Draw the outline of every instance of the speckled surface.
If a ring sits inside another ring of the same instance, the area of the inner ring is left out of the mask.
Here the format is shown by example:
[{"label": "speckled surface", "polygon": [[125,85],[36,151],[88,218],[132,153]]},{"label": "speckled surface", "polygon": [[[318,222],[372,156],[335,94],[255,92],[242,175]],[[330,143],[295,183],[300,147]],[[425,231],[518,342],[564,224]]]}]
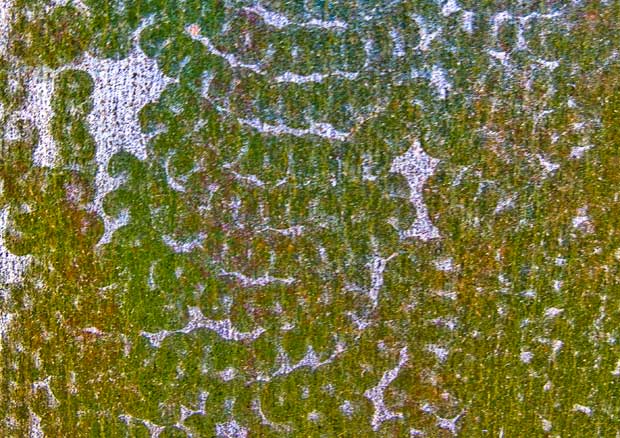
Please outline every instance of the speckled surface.
[{"label": "speckled surface", "polygon": [[620,101],[620,3],[613,1],[420,1],[70,0],[0,0],[0,337],[0,437],[615,437],[620,435],[620,374],[618,264],[620,260],[620,159],[618,154]]}]

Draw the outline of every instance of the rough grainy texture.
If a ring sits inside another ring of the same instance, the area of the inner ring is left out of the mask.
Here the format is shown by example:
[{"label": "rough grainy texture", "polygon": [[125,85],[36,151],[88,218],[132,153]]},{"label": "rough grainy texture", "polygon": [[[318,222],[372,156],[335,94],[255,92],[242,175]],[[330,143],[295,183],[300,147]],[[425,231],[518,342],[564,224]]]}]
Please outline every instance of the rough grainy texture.
[{"label": "rough grainy texture", "polygon": [[620,2],[613,1],[333,0],[0,0],[0,437],[620,437],[620,273]]}]

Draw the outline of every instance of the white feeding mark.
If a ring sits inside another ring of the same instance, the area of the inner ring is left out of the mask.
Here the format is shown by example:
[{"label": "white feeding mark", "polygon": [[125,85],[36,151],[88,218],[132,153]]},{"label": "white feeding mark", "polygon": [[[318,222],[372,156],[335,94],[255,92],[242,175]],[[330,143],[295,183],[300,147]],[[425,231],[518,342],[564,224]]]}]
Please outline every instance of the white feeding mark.
[{"label": "white feeding mark", "polygon": [[537,157],[540,164],[543,168],[545,174],[555,173],[554,172],[559,169],[560,165],[556,163],[554,163],[550,161],[542,155],[538,153]]},{"label": "white feeding mark", "polygon": [[442,7],[441,14],[445,17],[447,17],[461,10],[461,9],[456,0],[447,0]]},{"label": "white feeding mark", "polygon": [[261,419],[261,423],[271,428],[277,432],[290,433],[291,429],[289,425],[279,423],[275,423],[268,419],[262,409],[260,398],[255,398],[252,403],[252,408],[259,417]]},{"label": "white feeding mark", "polygon": [[18,283],[22,280],[24,272],[27,268],[32,260],[32,256],[18,256],[10,252],[5,245],[5,234],[7,230],[8,215],[9,213],[8,208],[0,209],[0,282],[6,284],[13,284]]},{"label": "white feeding mark", "polygon": [[577,216],[572,218],[572,227],[578,230],[580,230],[586,233],[590,233],[594,231],[594,228],[590,219],[587,213],[588,207],[584,206],[577,210]]},{"label": "white feeding mark", "polygon": [[34,412],[30,411],[29,420],[29,438],[45,438],[45,435],[42,429],[41,424],[41,420],[39,416]]},{"label": "white feeding mark", "polygon": [[7,134],[7,139],[16,139],[16,134],[14,125],[17,120],[22,119],[30,121],[36,128],[38,132],[38,142],[35,147],[33,153],[33,165],[41,167],[53,167],[57,157],[57,151],[56,144],[52,135],[50,124],[53,116],[53,112],[51,102],[54,90],[54,78],[55,72],[45,68],[37,68],[28,76],[26,85],[27,91],[27,97],[23,107],[12,115],[8,123]]},{"label": "white feeding mark", "polygon": [[196,249],[203,249],[202,243],[207,236],[203,233],[199,233],[198,236],[193,239],[186,241],[180,241],[176,240],[171,236],[167,235],[163,235],[162,238],[163,242],[177,253],[189,253]]},{"label": "white feeding mark", "polygon": [[248,430],[240,425],[237,421],[233,419],[229,422],[216,424],[216,438],[248,438]]},{"label": "white feeding mark", "polygon": [[298,84],[311,83],[319,83],[332,77],[337,77],[349,80],[355,80],[359,76],[359,72],[349,72],[338,70],[328,73],[314,73],[307,75],[301,75],[291,72],[287,72],[274,78],[275,82],[280,83],[294,83]]},{"label": "white feeding mark", "polygon": [[102,217],[104,224],[104,232],[100,239],[97,243],[98,246],[106,244],[111,242],[113,233],[120,228],[128,224],[130,217],[129,213],[129,209],[125,209],[121,210],[117,217],[113,217],[103,213],[103,209],[101,209]]},{"label": "white feeding mark", "polygon": [[308,347],[304,356],[297,363],[292,363],[287,353],[279,346],[278,356],[276,360],[280,365],[278,369],[271,375],[266,375],[262,374],[257,376],[256,381],[264,382],[268,382],[279,376],[287,375],[298,369],[306,367],[311,369],[314,371],[320,367],[330,363],[340,354],[345,350],[344,345],[338,342],[335,349],[327,359],[321,361],[318,354],[317,354],[312,346]]},{"label": "white feeding mark", "polygon": [[292,21],[287,17],[285,15],[268,10],[258,3],[256,6],[243,8],[246,10],[254,13],[260,16],[267,25],[274,27],[279,30],[293,25],[301,27],[316,27],[329,30],[335,29],[336,30],[343,30],[347,28],[347,24],[339,20],[326,20],[312,19],[305,22],[300,22]]},{"label": "white feeding mark", "polygon": [[518,195],[516,193],[509,196],[498,201],[498,202],[494,211],[494,214],[498,214],[506,210],[514,208],[516,199],[517,199]]},{"label": "white feeding mark", "polygon": [[220,275],[225,276],[231,276],[235,278],[240,282],[243,287],[262,287],[274,283],[280,283],[288,285],[292,284],[296,280],[290,277],[282,278],[274,277],[270,275],[266,274],[260,277],[252,278],[238,272],[230,272],[222,270]]},{"label": "white feeding mark", "polygon": [[[87,54],[80,63],[65,67],[87,72],[93,78],[94,86],[92,95],[93,109],[87,117],[87,123],[96,143],[96,151],[97,173],[95,179],[96,194],[92,209],[105,220],[107,216],[103,210],[103,200],[106,194],[115,189],[122,183],[122,177],[112,178],[107,171],[109,160],[115,154],[121,151],[127,151],[143,161],[147,158],[146,144],[154,134],[146,134],[142,132],[138,116],[141,109],[146,105],[157,100],[163,91],[174,80],[165,76],[159,69],[155,60],[148,58],[136,43],[127,57],[119,60],[103,58],[95,58]],[[134,33],[135,40],[142,29],[148,24],[148,19]]]},{"label": "white feeding mark", "polygon": [[148,339],[153,347],[159,348],[165,339],[169,336],[179,333],[184,334],[188,334],[196,330],[203,329],[209,330],[215,332],[223,339],[229,341],[234,341],[255,340],[266,331],[263,327],[259,327],[250,332],[241,332],[234,328],[230,319],[220,320],[212,320],[205,318],[200,309],[196,307],[190,307],[188,310],[190,320],[185,327],[177,330],[162,330],[158,332],[141,332],[141,335]]},{"label": "white feeding mark", "polygon": [[183,405],[181,405],[180,410],[180,414],[179,423],[183,423],[186,419],[194,415],[206,415],[206,401],[209,395],[209,393],[205,391],[201,391],[198,397],[198,409],[194,410],[190,409]]},{"label": "white feeding mark", "polygon": [[7,53],[8,46],[9,40],[9,35],[11,28],[11,21],[12,15],[11,10],[13,7],[13,0],[4,0],[0,2],[0,56],[5,57]]},{"label": "white feeding mark", "polygon": [[0,351],[1,351],[3,343],[1,341],[7,333],[9,329],[11,323],[13,319],[14,315],[10,313],[0,313]]},{"label": "white feeding mark", "polygon": [[33,382],[32,387],[33,391],[42,390],[46,392],[48,400],[48,406],[51,408],[57,408],[60,403],[54,394],[50,386],[51,375],[43,380]]},{"label": "white feeding mark", "polygon": [[260,230],[259,232],[271,231],[286,237],[298,237],[302,235],[305,228],[303,225],[297,225],[289,227],[285,228],[266,227]]},{"label": "white feeding mark", "polygon": [[311,122],[310,127],[302,129],[290,127],[282,123],[274,124],[268,124],[256,118],[250,119],[241,118],[237,120],[241,123],[251,127],[262,133],[277,135],[287,134],[297,137],[305,137],[310,135],[314,135],[319,137],[337,141],[346,141],[350,135],[350,133],[337,130],[333,125],[326,123]]},{"label": "white feeding mark", "polygon": [[465,412],[462,412],[450,419],[436,416],[437,420],[437,427],[442,429],[447,430],[454,436],[458,434],[457,422],[461,419]]},{"label": "white feeding mark", "polygon": [[470,34],[473,33],[474,27],[474,13],[470,11],[463,11],[462,15],[461,28],[466,32]]},{"label": "white feeding mark", "polygon": [[434,261],[435,268],[439,271],[445,272],[449,272],[454,270],[454,262],[452,258],[450,257],[445,257]]},{"label": "white feeding mark", "polygon": [[534,357],[533,353],[532,353],[528,351],[524,351],[520,353],[520,358],[521,362],[525,364],[529,364],[533,358]]},{"label": "white feeding mark", "polygon": [[150,435],[150,438],[159,438],[162,433],[165,429],[165,427],[156,424],[148,420],[144,419],[140,419],[126,414],[124,414],[117,417],[126,424],[129,425],[132,423],[142,423],[147,429]]},{"label": "white feeding mark", "polygon": [[574,404],[572,410],[575,412],[579,412],[584,414],[588,416],[591,416],[593,411],[592,410],[590,407],[578,404]]},{"label": "white feeding mark", "polygon": [[434,64],[431,71],[430,80],[430,84],[435,87],[440,100],[444,100],[447,96],[448,92],[452,89],[452,85],[447,80],[445,71],[441,68],[435,65]]},{"label": "white feeding mark", "polygon": [[450,353],[448,349],[439,345],[435,344],[429,344],[426,348],[429,352],[433,353],[437,358],[442,363],[446,361]]},{"label": "white feeding mark", "polygon": [[[232,68],[249,70],[260,75],[266,76],[267,73],[260,64],[255,64],[246,63],[238,59],[234,54],[220,51],[212,42],[208,37],[199,35],[200,28],[194,24],[186,27],[186,31],[191,38],[203,44],[210,53],[226,61]],[[301,75],[291,72],[286,72],[274,78],[276,83],[294,83],[298,84],[311,83],[319,83],[331,77],[339,77],[344,79],[353,80],[359,76],[359,72],[351,72],[336,70],[329,73],[314,73],[306,75]],[[202,94],[205,96],[213,77],[209,74],[203,78]]]},{"label": "white feeding mark", "polygon": [[430,31],[426,21],[421,15],[416,15],[413,17],[419,29],[420,40],[416,48],[417,49],[423,51],[428,51],[433,40],[434,40],[441,34],[441,29],[437,30],[433,32]]},{"label": "white feeding mark", "polygon": [[570,158],[575,159],[579,159],[583,157],[585,153],[586,152],[590,150],[594,146],[590,145],[585,145],[587,146],[576,146],[571,148],[570,157]]},{"label": "white feeding mark", "polygon": [[425,153],[417,139],[408,151],[394,160],[391,165],[390,171],[394,173],[399,173],[405,177],[410,189],[410,201],[415,207],[417,216],[415,221],[411,227],[401,233],[401,239],[413,237],[426,241],[440,237],[439,230],[431,223],[423,197],[423,188],[428,179],[432,176],[439,161]]},{"label": "white feeding mark", "polygon": [[369,264],[369,267],[371,271],[371,286],[367,293],[373,304],[373,308],[378,306],[379,295],[384,283],[384,272],[387,266],[387,263],[398,255],[396,252],[387,257],[381,257],[377,255],[373,256]]},{"label": "white feeding mark", "polygon": [[371,425],[374,431],[378,431],[382,423],[389,420],[403,418],[403,414],[394,412],[385,406],[384,395],[385,390],[397,377],[402,367],[404,366],[408,359],[407,347],[403,347],[400,351],[399,357],[399,361],[396,367],[385,372],[376,386],[364,392],[364,396],[372,402],[374,411],[371,421]]},{"label": "white feeding mark", "polygon": [[546,309],[544,313],[544,317],[548,319],[552,319],[556,317],[561,314],[564,310],[559,308],[551,307]]},{"label": "white feeding mark", "polygon": [[227,382],[234,379],[237,375],[237,373],[236,369],[232,367],[229,367],[218,373],[218,375],[223,381]]},{"label": "white feeding mark", "polygon": [[[164,163],[164,169],[168,185],[174,190],[180,192],[186,192],[186,189],[184,185],[187,181],[189,174],[184,175],[179,177],[172,176],[170,169],[170,162],[171,156],[168,156]],[[195,168],[190,171],[190,174],[194,172],[197,169]]]},{"label": "white feeding mark", "polygon": [[208,37],[199,35],[200,28],[195,25],[186,26],[186,31],[191,38],[202,43],[209,52],[211,54],[223,59],[233,68],[241,68],[250,70],[258,74],[264,74],[261,67],[257,64],[249,64],[241,61],[233,54],[220,51],[211,41]]}]

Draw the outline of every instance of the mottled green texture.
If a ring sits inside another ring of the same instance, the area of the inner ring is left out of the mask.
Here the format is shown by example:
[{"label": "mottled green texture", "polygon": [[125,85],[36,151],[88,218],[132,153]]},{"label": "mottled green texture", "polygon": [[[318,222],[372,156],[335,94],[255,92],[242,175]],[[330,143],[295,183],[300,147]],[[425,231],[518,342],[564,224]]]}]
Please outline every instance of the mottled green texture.
[{"label": "mottled green texture", "polygon": [[[8,51],[0,62],[1,131],[28,97],[27,80],[43,68],[55,70],[50,129],[59,153],[54,167],[33,166],[32,156],[41,134],[28,120],[16,121],[17,135],[3,134],[0,205],[10,213],[4,242],[12,254],[33,256],[22,282],[5,286],[1,308],[14,316],[1,346],[0,379],[1,436],[28,436],[35,414],[46,437],[150,436],[161,425],[161,437],[216,437],[217,425],[234,420],[252,437],[410,437],[414,428],[431,437],[453,436],[443,419],[458,417],[455,428],[462,437],[614,437],[620,430],[618,391],[618,264],[620,253],[618,145],[620,6],[615,2],[459,2],[462,11],[442,16],[443,3],[419,1],[333,2],[270,1],[261,5],[294,21],[341,20],[347,29],[270,25],[242,1],[82,1],[52,8],[47,1],[15,0]],[[89,207],[95,198],[96,141],[86,119],[93,109],[94,78],[76,66],[85,55],[121,61],[130,55],[140,23],[139,47],[171,81],[156,101],[143,107],[138,118],[143,132],[149,134],[146,161],[121,151],[112,158],[106,170],[124,181],[103,200],[104,211],[113,218],[127,210],[129,222],[115,231],[109,243],[97,245],[104,232],[104,220]],[[410,185],[391,165],[418,140],[427,155],[441,160],[422,192],[439,239],[400,238],[420,213],[410,201]],[[230,320],[238,332],[266,329],[255,341],[230,341],[207,329],[169,335],[157,348],[143,334],[185,328],[194,306],[209,320]],[[386,408],[401,415],[372,428],[373,405],[365,393],[397,366],[403,346],[409,357],[384,392]],[[322,122],[350,135],[344,142],[316,136],[262,133],[246,122],[251,119],[301,130]],[[519,49],[519,27],[512,21],[501,22],[494,37],[493,18],[503,10],[519,16],[559,13],[555,18],[532,18],[524,32],[528,50]],[[285,353],[293,365],[310,351],[326,363],[266,379],[280,369]],[[191,24],[221,52],[234,54],[242,64],[261,64],[261,73],[233,65],[191,36]],[[360,72],[353,80],[334,75],[305,85],[275,80],[289,71],[301,75]],[[387,259],[376,307],[366,291],[372,290],[374,258]],[[274,281],[264,286],[248,286],[234,271],[255,279],[266,275],[295,282]],[[444,100],[432,74],[434,66],[451,83]],[[201,393],[208,393],[203,414],[180,418],[184,408],[198,410]],[[463,10],[473,11],[473,32],[463,29]],[[402,56],[396,56],[392,30],[402,35]],[[165,239],[188,244],[189,252],[175,252]],[[592,145],[581,158],[570,157],[574,147]],[[508,66],[488,51],[510,53]],[[445,362],[430,350],[435,345],[447,350]],[[442,272],[436,263],[448,258],[453,268]],[[234,379],[221,378],[229,367],[236,369]],[[52,395],[35,383],[47,379]],[[423,34],[439,33],[424,47]],[[349,416],[341,408],[347,400],[353,408]],[[366,329],[355,323],[355,317],[369,321]],[[551,308],[563,310],[558,316],[544,315]],[[530,363],[521,359],[523,351],[533,353]],[[303,226],[299,234],[277,232]],[[557,68],[545,67],[542,61],[558,61]],[[513,206],[497,209],[508,198]],[[423,17],[427,31],[414,18]]]}]

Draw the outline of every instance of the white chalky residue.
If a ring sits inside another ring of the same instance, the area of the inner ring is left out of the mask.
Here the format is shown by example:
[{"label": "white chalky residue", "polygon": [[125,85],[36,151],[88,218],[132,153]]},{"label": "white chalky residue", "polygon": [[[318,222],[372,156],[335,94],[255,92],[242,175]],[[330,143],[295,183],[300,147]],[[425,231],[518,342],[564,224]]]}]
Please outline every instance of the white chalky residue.
[{"label": "white chalky residue", "polygon": [[408,152],[396,158],[392,163],[390,171],[394,173],[399,173],[405,177],[408,183],[410,190],[410,201],[415,207],[417,216],[414,223],[408,230],[402,231],[401,238],[407,238],[414,237],[426,241],[440,237],[439,230],[431,223],[423,197],[423,188],[428,179],[432,176],[439,161],[439,160],[428,155],[422,148],[419,141],[415,140]]},{"label": "white chalky residue", "polygon": [[413,18],[418,26],[419,30],[419,34],[420,40],[416,48],[417,49],[425,52],[429,50],[431,43],[441,34],[441,29],[431,32],[428,25],[424,17],[416,14]]},{"label": "white chalky residue", "polygon": [[216,424],[216,438],[248,438],[248,430],[240,425],[237,421],[233,419],[229,422]]},{"label": "white chalky residue", "polygon": [[439,271],[445,272],[449,272],[454,270],[454,262],[452,258],[450,257],[445,257],[434,261],[435,268]]},{"label": "white chalky residue", "polygon": [[489,49],[487,52],[491,57],[497,59],[504,67],[509,68],[511,67],[510,58],[509,54],[507,52],[494,50]]},{"label": "white chalky residue", "polygon": [[247,69],[258,74],[263,74],[262,67],[258,64],[245,63],[239,59],[233,54],[220,51],[207,36],[201,36],[196,33],[195,26],[197,25],[191,25],[186,27],[186,31],[191,37],[193,39],[200,42],[205,46],[209,53],[223,59],[233,68],[238,68]]},{"label": "white chalky residue", "polygon": [[543,432],[550,432],[552,429],[552,422],[546,419],[542,418],[541,419]]},{"label": "white chalky residue", "polygon": [[45,392],[47,396],[48,400],[48,405],[50,408],[54,408],[58,407],[60,403],[54,394],[50,386],[51,376],[49,376],[42,380],[36,381],[32,383],[32,388],[34,392],[41,390]]},{"label": "white chalky residue", "polygon": [[449,355],[450,351],[446,348],[436,344],[430,344],[426,346],[426,350],[434,354],[437,358],[442,363],[446,361]]},{"label": "white chalky residue", "polygon": [[592,224],[590,218],[587,213],[588,207],[584,206],[577,210],[577,216],[572,218],[572,227],[576,229],[581,230],[587,233],[593,232]]},{"label": "white chalky residue", "polygon": [[471,11],[463,11],[462,15],[461,28],[466,32],[470,34],[473,33],[474,27],[474,13]]},{"label": "white chalky residue", "polygon": [[373,415],[371,421],[371,425],[374,431],[378,431],[382,423],[389,420],[403,418],[403,414],[398,412],[391,411],[385,404],[384,393],[386,389],[397,377],[401,369],[409,359],[408,354],[407,347],[403,347],[400,351],[398,364],[393,368],[385,372],[376,386],[371,388],[364,392],[364,396],[371,401],[374,409]]},{"label": "white chalky residue", "polygon": [[222,339],[230,341],[255,340],[266,331],[263,327],[259,327],[250,332],[241,332],[234,328],[230,319],[220,320],[212,320],[205,318],[200,309],[196,307],[190,307],[188,310],[190,320],[185,327],[177,330],[163,330],[156,332],[141,332],[141,335],[148,339],[153,347],[159,348],[166,338],[177,333],[188,334],[196,330],[203,329],[209,330],[218,334]]},{"label": "white chalky residue", "polygon": [[593,148],[593,146],[591,145],[587,145],[583,146],[576,146],[571,148],[570,157],[570,158],[575,159],[579,159],[583,157],[586,152]]},{"label": "white chalky residue", "polygon": [[347,24],[339,20],[327,20],[311,19],[305,22],[297,22],[291,20],[283,14],[267,10],[261,4],[257,4],[254,6],[245,8],[245,10],[252,12],[260,16],[266,24],[280,30],[289,26],[310,27],[315,27],[330,30],[343,30],[347,28]]},{"label": "white chalky residue", "polygon": [[203,233],[199,233],[195,238],[185,241],[180,241],[175,239],[171,236],[167,235],[163,235],[162,238],[163,242],[177,253],[189,253],[197,249],[203,249],[202,244],[207,235]]},{"label": "white chalky residue", "polygon": [[436,415],[437,420],[436,425],[440,428],[449,431],[453,436],[457,436],[458,430],[457,423],[464,414],[462,411],[461,413],[452,418],[443,418]]},{"label": "white chalky residue", "polygon": [[[87,123],[96,143],[96,153],[97,173],[95,179],[95,199],[91,208],[104,219],[106,230],[103,236],[109,237],[116,226],[122,226],[122,222],[111,221],[107,214],[103,211],[103,200],[106,194],[118,188],[123,181],[122,177],[111,177],[106,170],[112,156],[121,151],[127,151],[143,161],[147,158],[146,144],[154,134],[146,134],[142,132],[138,116],[142,108],[149,103],[156,101],[164,90],[173,80],[167,77],[159,70],[156,61],[147,57],[136,42],[134,47],[126,58],[120,60],[95,58],[87,54],[82,61],[69,67],[87,72],[93,80],[94,86],[92,95],[93,109],[87,117]],[[136,33],[138,36],[143,24]]]},{"label": "white chalky residue", "polygon": [[179,423],[183,423],[186,419],[194,415],[206,415],[206,403],[209,393],[205,391],[201,391],[198,396],[198,409],[191,409],[181,404],[180,411]]},{"label": "white chalky residue", "polygon": [[137,418],[126,414],[124,414],[117,417],[126,424],[129,425],[133,423],[142,423],[147,429],[149,433],[150,438],[159,438],[162,433],[165,429],[165,426],[161,426],[154,423],[148,420],[144,419]]},{"label": "white chalky residue", "polygon": [[115,217],[103,213],[102,207],[99,211],[101,215],[102,212],[102,219],[104,223],[104,232],[97,244],[98,246],[106,244],[111,242],[114,232],[123,226],[128,225],[130,217],[129,213],[129,209],[122,209],[119,214]]},{"label": "white chalky residue", "polygon": [[267,25],[274,27],[278,29],[282,29],[291,25],[292,23],[290,19],[284,15],[279,13],[273,12],[266,9],[261,5],[257,4],[256,6],[250,7],[245,8],[246,10],[254,13],[260,16]]},{"label": "white chalky residue", "polygon": [[266,274],[260,277],[252,278],[238,272],[231,272],[222,270],[220,275],[225,276],[229,276],[233,277],[239,281],[243,287],[263,287],[270,284],[276,283],[280,283],[288,285],[294,283],[295,279],[291,277],[282,278],[276,277]]},{"label": "white chalky residue", "polygon": [[14,315],[10,313],[0,313],[0,352],[3,344],[2,339],[7,333],[9,329],[11,323],[13,319]]},{"label": "white chalky residue", "polygon": [[301,75],[291,72],[287,72],[274,78],[275,82],[280,83],[294,83],[298,84],[313,83],[320,83],[332,77],[338,77],[350,80],[355,80],[359,76],[359,72],[351,72],[336,70],[329,73],[314,73],[306,75]]},{"label": "white chalky residue", "polygon": [[520,353],[520,360],[525,364],[529,364],[533,358],[534,357],[533,353],[532,353],[528,351],[524,351]]},{"label": "white chalky residue", "polygon": [[227,382],[234,379],[237,375],[237,372],[235,368],[230,367],[218,373],[219,377],[224,381]]},{"label": "white chalky residue", "polygon": [[7,53],[8,46],[9,40],[9,35],[11,28],[11,21],[12,15],[11,10],[13,6],[13,0],[2,0],[0,3],[0,57],[5,57]]},{"label": "white chalky residue", "polygon": [[447,96],[448,92],[452,89],[452,85],[447,80],[445,71],[441,68],[435,65],[434,64],[431,71],[430,80],[430,84],[436,88],[436,91],[439,97],[439,99],[444,100]]},{"label": "white chalky residue", "polygon": [[168,185],[170,187],[174,190],[180,192],[186,192],[185,184],[186,184],[190,174],[194,172],[196,168],[192,169],[189,173],[182,176],[172,176],[170,168],[170,163],[171,155],[164,161],[164,169]]},{"label": "white chalky residue", "polygon": [[305,228],[303,225],[297,225],[285,228],[266,227],[259,231],[260,232],[268,231],[276,233],[286,237],[298,237],[302,235]]},{"label": "white chalky residue", "polygon": [[57,149],[55,141],[52,135],[50,124],[53,116],[53,112],[51,104],[54,90],[54,72],[44,68],[40,68],[34,70],[29,76],[26,81],[27,97],[23,107],[12,115],[7,128],[7,138],[11,140],[16,139],[14,124],[20,119],[30,121],[36,128],[38,132],[38,142],[35,146],[32,157],[34,166],[47,167],[53,167],[57,156]]},{"label": "white chalky residue", "polygon": [[398,255],[398,253],[394,253],[387,257],[382,257],[375,254],[367,266],[370,268],[371,274],[371,283],[370,288],[368,291],[368,295],[373,304],[373,308],[378,305],[379,295],[384,283],[384,273],[387,266],[387,263]]},{"label": "white chalky residue", "polygon": [[308,347],[304,356],[297,363],[292,363],[288,354],[280,346],[278,349],[278,355],[276,360],[280,365],[278,369],[271,375],[260,374],[256,380],[263,382],[268,382],[276,377],[289,374],[300,368],[309,368],[313,371],[332,362],[340,354],[345,351],[343,343],[337,343],[335,349],[329,357],[324,360],[320,360],[320,358],[312,346]]},{"label": "white chalky residue", "polygon": [[591,416],[593,411],[592,410],[590,407],[579,404],[574,404],[572,410],[575,412],[579,412],[584,414],[588,416]]},{"label": "white chalky residue", "polygon": [[445,17],[447,17],[461,10],[461,9],[456,0],[446,0],[446,1],[442,7],[441,14]]},{"label": "white chalky residue", "polygon": [[340,141],[346,141],[351,133],[337,130],[333,125],[326,123],[311,122],[309,127],[303,129],[290,127],[282,123],[274,124],[268,124],[256,118],[251,119],[241,118],[237,122],[251,127],[262,133],[277,135],[287,134],[297,137],[304,137],[312,135],[331,140]]},{"label": "white chalky residue", "polygon": [[45,435],[42,429],[41,424],[41,418],[34,412],[30,411],[29,422],[29,438],[45,438]]},{"label": "white chalky residue", "polygon": [[353,405],[349,400],[345,400],[339,407],[340,410],[345,416],[350,417],[352,416],[355,410]]},{"label": "white chalky residue", "polygon": [[518,194],[514,194],[499,200],[494,211],[494,214],[498,214],[506,210],[508,210],[514,208],[515,202],[517,198]]},{"label": "white chalky residue", "polygon": [[404,40],[401,34],[395,29],[391,29],[389,33],[392,40],[393,45],[392,56],[395,58],[400,58],[406,55],[405,49]]},{"label": "white chalky residue", "polygon": [[556,317],[561,314],[564,310],[559,308],[551,307],[546,309],[544,313],[544,317],[548,319],[552,319]]},{"label": "white chalky residue", "polygon": [[255,398],[252,403],[252,410],[258,415],[261,420],[262,424],[267,426],[280,433],[286,434],[291,432],[291,427],[285,424],[278,423],[272,422],[274,421],[269,420],[262,409],[260,398]]},{"label": "white chalky residue", "polygon": [[5,245],[5,234],[7,230],[7,225],[9,212],[7,207],[3,209],[0,209],[0,283],[9,284],[19,283],[22,279],[25,271],[31,262],[33,256],[18,256],[10,252]]}]

